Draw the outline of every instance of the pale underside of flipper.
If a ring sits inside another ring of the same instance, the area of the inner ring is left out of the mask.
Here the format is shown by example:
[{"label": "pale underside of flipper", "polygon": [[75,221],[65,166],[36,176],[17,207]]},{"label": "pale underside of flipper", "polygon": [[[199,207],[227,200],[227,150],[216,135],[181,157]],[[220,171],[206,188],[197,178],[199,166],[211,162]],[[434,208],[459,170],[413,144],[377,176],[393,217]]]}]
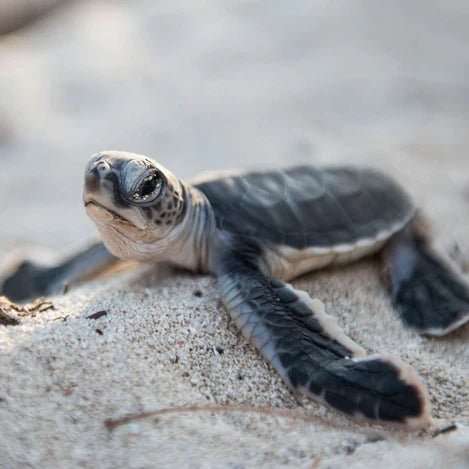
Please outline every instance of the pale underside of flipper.
[{"label": "pale underside of flipper", "polygon": [[413,369],[395,357],[380,355],[367,356],[365,351],[343,332],[334,318],[325,313],[323,304],[318,300],[313,300],[304,292],[294,290],[291,286],[263,274],[252,264],[234,256],[225,260],[220,268],[219,283],[223,302],[245,337],[253,343],[266,359],[270,362],[293,391],[305,394],[317,401],[328,405],[354,418],[362,418],[381,423],[388,423],[414,430],[427,426],[430,421],[429,403],[424,386]]}]

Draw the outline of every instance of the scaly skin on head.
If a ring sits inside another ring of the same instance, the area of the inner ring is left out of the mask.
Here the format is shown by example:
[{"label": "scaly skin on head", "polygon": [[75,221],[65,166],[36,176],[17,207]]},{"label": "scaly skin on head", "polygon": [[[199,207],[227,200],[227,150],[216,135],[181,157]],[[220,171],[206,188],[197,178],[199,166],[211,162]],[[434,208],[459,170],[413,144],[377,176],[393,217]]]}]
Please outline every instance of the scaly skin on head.
[{"label": "scaly skin on head", "polygon": [[141,261],[169,261],[195,271],[210,271],[210,253],[208,249],[208,241],[215,231],[215,225],[210,204],[200,192],[176,178],[171,172],[158,163],[144,156],[131,153],[112,151],[105,151],[92,156],[86,168],[83,200],[88,214],[95,223],[104,243],[111,253],[122,259]]}]

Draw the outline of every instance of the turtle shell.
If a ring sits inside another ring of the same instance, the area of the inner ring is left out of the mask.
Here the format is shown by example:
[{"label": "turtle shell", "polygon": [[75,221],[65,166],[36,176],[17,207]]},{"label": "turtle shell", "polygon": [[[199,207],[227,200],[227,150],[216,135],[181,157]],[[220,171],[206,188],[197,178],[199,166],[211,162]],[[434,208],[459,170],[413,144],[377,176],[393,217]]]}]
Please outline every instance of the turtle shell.
[{"label": "turtle shell", "polygon": [[200,183],[195,186],[204,193],[213,208],[218,228],[246,238],[302,249],[309,247],[326,247],[354,243],[362,239],[375,238],[384,232],[395,232],[397,227],[403,227],[415,212],[414,204],[398,184],[385,175],[373,169],[344,167],[322,168],[299,166],[290,169],[248,173],[244,175],[235,175]]}]

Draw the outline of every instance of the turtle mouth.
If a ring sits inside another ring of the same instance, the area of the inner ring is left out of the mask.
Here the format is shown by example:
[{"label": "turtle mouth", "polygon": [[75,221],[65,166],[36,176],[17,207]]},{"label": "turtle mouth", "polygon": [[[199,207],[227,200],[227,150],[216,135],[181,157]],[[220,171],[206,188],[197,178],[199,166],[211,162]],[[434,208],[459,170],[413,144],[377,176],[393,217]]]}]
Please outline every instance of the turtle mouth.
[{"label": "turtle mouth", "polygon": [[125,218],[124,217],[113,210],[100,203],[93,199],[91,199],[84,202],[85,209],[89,207],[90,206],[94,206],[99,208],[109,213],[113,218],[130,224],[134,226],[132,222]]}]

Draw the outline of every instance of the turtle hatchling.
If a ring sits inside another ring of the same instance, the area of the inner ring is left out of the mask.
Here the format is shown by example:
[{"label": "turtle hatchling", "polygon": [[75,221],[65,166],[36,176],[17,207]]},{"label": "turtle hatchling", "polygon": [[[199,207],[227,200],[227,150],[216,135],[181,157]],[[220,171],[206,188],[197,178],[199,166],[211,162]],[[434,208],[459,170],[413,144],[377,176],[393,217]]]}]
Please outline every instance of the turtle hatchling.
[{"label": "turtle hatchling", "polygon": [[423,232],[417,211],[409,196],[389,177],[373,169],[346,167],[294,167],[287,169],[213,175],[192,184],[181,181],[162,165],[147,157],[125,152],[105,151],[91,157],[85,172],[84,203],[87,213],[95,223],[103,242],[51,269],[25,262],[3,285],[3,294],[18,300],[54,291],[65,282],[74,280],[107,265],[117,258],[148,262],[168,262],[199,273],[210,273],[216,276],[222,301],[242,333],[274,367],[292,391],[304,394],[350,416],[417,429],[427,426],[430,421],[429,403],[424,386],[414,370],[396,357],[377,354],[369,355],[339,327],[336,320],[327,314],[321,301],[293,288],[287,281],[312,270],[351,262],[380,251],[384,262],[388,288],[402,324],[422,334],[442,335],[450,332],[469,320],[469,290],[464,281],[431,247]]}]

